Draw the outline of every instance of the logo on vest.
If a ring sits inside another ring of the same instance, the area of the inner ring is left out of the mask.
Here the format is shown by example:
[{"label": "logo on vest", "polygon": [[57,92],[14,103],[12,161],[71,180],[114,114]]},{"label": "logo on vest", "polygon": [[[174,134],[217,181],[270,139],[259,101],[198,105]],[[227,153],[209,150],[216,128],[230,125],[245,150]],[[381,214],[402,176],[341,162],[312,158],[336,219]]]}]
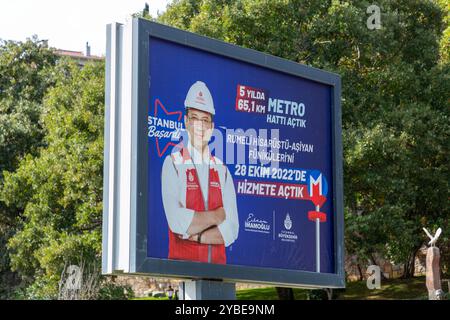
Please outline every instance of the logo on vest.
[{"label": "logo on vest", "polygon": [[285,230],[280,230],[282,231],[278,233],[278,238],[282,241],[286,242],[290,242],[295,243],[297,239],[298,241],[298,236],[295,232],[291,231],[293,224],[292,218],[290,216],[288,212],[284,220],[284,226]]},{"label": "logo on vest", "polygon": [[245,222],[245,231],[250,232],[256,232],[261,233],[270,234],[271,226],[267,221],[261,219],[257,219],[253,213],[250,213],[246,221]]},{"label": "logo on vest", "polygon": [[194,174],[194,169],[191,170],[187,170],[186,173],[186,177],[187,181],[186,184],[187,190],[191,190],[190,191],[199,189],[199,185],[196,181]]}]

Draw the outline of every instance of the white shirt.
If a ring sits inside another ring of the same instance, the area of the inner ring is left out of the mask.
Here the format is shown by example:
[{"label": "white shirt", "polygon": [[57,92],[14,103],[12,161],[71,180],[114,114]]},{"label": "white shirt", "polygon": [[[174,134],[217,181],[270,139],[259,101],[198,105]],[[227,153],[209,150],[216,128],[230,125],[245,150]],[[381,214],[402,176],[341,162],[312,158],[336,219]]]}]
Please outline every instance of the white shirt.
[{"label": "white shirt", "polygon": [[[200,152],[189,143],[187,148],[192,160],[197,172],[202,193],[204,199],[204,203],[207,204],[208,202],[209,184],[208,186],[209,180],[209,170],[211,163],[209,148],[201,156]],[[204,207],[207,208],[207,205]]]},{"label": "white shirt", "polygon": [[203,197],[207,209],[209,185],[209,167],[214,168],[218,172],[221,187],[223,206],[226,216],[225,220],[218,226],[226,247],[230,245],[237,239],[239,230],[239,223],[236,196],[233,180],[228,168],[217,158],[215,158],[215,163],[210,160],[210,154],[209,149],[205,152],[203,157],[189,142],[187,148],[191,156],[193,164],[175,164],[171,156],[166,156],[162,170],[162,192],[163,204],[167,220],[170,228],[172,232],[183,235],[184,238],[189,238],[187,231],[192,222],[195,211],[186,208],[186,170],[195,166],[198,176]]}]

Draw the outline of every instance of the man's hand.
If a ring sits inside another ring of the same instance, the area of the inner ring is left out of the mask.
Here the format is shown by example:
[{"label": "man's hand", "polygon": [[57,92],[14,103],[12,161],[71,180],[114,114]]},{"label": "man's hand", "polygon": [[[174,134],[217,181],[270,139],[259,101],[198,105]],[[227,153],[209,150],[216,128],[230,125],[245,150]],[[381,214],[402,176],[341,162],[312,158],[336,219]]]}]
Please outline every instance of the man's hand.
[{"label": "man's hand", "polygon": [[197,242],[198,242],[198,240],[199,234],[195,234],[195,235],[190,236],[188,240],[190,241]]},{"label": "man's hand", "polygon": [[176,234],[177,237],[182,240],[186,240],[194,242],[198,242],[198,240],[199,234],[195,234],[190,236],[189,238],[185,239],[184,239],[183,235],[179,234]]},{"label": "man's hand", "polygon": [[215,210],[200,212],[195,212],[192,222],[187,231],[187,234],[192,235],[197,234],[211,227],[212,226],[216,226],[221,224],[225,220],[226,216],[225,210],[221,207]]},{"label": "man's hand", "polygon": [[[204,231],[201,237],[201,243],[204,244],[211,244],[215,245],[220,244],[224,244],[224,241],[222,236],[218,228],[216,227],[215,227],[208,230]],[[195,234],[191,236],[187,239],[187,240],[195,242],[198,242],[199,234]]]},{"label": "man's hand", "polygon": [[214,216],[216,220],[214,224],[211,225],[219,225],[226,219],[226,215],[225,211],[223,207],[221,207],[217,209],[212,211],[212,213]]}]

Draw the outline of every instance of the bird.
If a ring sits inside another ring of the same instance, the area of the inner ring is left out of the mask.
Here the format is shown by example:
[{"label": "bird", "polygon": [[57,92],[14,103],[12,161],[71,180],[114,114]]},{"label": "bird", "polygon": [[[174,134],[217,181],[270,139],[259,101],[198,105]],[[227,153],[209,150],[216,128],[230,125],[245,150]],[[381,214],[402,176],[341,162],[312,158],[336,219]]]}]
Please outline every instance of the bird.
[{"label": "bird", "polygon": [[429,241],[428,245],[432,245],[430,246],[434,247],[437,240],[441,234],[442,233],[442,229],[440,228],[438,228],[434,236],[431,235],[429,231],[425,228],[423,228],[424,231],[431,240]]}]

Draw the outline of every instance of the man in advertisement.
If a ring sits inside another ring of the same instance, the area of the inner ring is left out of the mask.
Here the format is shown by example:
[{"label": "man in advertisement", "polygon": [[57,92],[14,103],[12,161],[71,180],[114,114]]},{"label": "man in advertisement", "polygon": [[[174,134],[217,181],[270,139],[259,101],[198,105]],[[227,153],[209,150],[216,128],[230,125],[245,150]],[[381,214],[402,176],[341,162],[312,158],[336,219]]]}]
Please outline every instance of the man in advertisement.
[{"label": "man in advertisement", "polygon": [[220,264],[226,264],[226,256],[225,247],[229,246],[238,238],[239,224],[235,189],[231,173],[223,162],[211,153],[208,145],[214,129],[214,121],[215,110],[212,96],[205,83],[198,81],[190,87],[186,97],[184,122],[188,137],[188,141],[183,141],[178,149],[165,158],[162,170],[162,192],[163,204],[169,228],[169,259],[193,261]]}]

